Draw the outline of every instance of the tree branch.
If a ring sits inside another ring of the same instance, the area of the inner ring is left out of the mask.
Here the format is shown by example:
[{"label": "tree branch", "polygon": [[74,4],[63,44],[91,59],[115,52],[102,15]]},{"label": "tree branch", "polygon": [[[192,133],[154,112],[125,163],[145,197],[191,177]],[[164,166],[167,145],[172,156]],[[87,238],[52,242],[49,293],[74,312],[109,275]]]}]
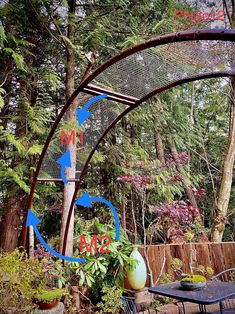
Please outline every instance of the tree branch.
[{"label": "tree branch", "polygon": [[233,22],[232,18],[229,13],[229,10],[228,5],[226,0],[223,0],[224,5],[226,12],[226,13],[228,17],[231,28],[233,28]]}]

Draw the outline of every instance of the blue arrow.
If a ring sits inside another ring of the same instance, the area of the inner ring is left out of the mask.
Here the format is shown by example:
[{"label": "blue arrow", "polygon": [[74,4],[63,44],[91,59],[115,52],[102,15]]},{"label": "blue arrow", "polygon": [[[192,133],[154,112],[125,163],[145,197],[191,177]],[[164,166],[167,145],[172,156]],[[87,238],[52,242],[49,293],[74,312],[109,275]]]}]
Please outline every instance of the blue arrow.
[{"label": "blue arrow", "polygon": [[36,226],[37,224],[41,223],[40,219],[34,214],[33,214],[31,210],[29,209],[26,223],[26,227],[32,226],[36,234],[38,239],[47,250],[52,254],[57,257],[61,259],[70,261],[75,262],[80,262],[82,263],[86,261],[86,259],[84,258],[75,258],[62,255],[55,251],[45,242]]},{"label": "blue arrow", "polygon": [[68,183],[67,179],[65,175],[65,167],[71,167],[71,163],[70,150],[67,150],[60,158],[56,160],[56,164],[57,163],[61,165],[60,175],[61,173],[62,182],[63,180],[64,184],[67,184]]},{"label": "blue arrow", "polygon": [[117,240],[117,242],[120,238],[120,228],[119,219],[116,211],[114,207],[110,202],[103,198],[95,197],[90,197],[89,193],[87,191],[86,193],[76,200],[75,204],[81,206],[83,206],[91,208],[92,206],[91,202],[95,201],[96,202],[101,202],[107,205],[111,210],[114,218],[115,224],[116,233],[115,240]]},{"label": "blue arrow", "polygon": [[84,121],[91,115],[91,112],[87,111],[90,106],[95,102],[101,99],[107,98],[109,96],[105,94],[101,94],[101,95],[94,97],[88,101],[82,109],[76,109],[76,110],[78,125],[81,126]]}]

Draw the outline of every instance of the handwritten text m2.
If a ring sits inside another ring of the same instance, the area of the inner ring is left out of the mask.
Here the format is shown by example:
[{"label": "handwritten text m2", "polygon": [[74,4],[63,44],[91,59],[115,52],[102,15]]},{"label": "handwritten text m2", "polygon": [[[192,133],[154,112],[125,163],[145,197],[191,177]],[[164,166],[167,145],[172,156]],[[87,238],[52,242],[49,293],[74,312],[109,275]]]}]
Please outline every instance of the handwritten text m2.
[{"label": "handwritten text m2", "polygon": [[[112,252],[106,247],[111,243],[111,239],[110,237],[106,235],[102,236],[98,239],[98,237],[97,235],[92,235],[92,238],[90,244],[88,244],[86,239],[84,235],[80,235],[80,253],[82,253],[84,252],[84,248],[85,246],[85,251],[89,253],[92,249],[93,247],[93,252],[98,253],[96,252],[103,253],[107,253]],[[98,240],[101,242],[102,244],[100,248],[98,250]],[[105,239],[106,240],[108,240],[104,243],[102,243]]]}]

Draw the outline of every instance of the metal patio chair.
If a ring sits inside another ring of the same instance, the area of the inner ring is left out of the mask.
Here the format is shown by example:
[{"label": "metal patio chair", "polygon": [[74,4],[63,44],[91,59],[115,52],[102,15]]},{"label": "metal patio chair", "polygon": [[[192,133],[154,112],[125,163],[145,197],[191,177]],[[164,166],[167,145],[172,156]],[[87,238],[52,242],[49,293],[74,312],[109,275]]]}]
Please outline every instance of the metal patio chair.
[{"label": "metal patio chair", "polygon": [[[124,313],[127,314],[139,314],[148,313],[150,314],[150,310],[142,307],[138,310],[135,302],[135,298],[133,297],[121,297],[124,307]],[[157,314],[157,311],[156,312]]]},{"label": "metal patio chair", "polygon": [[124,308],[124,312],[127,314],[135,314],[139,313],[137,311],[136,303],[135,302],[135,298],[131,297],[121,297],[122,303],[123,301]]},{"label": "metal patio chair", "polygon": [[[230,281],[235,282],[235,268],[230,268],[219,273],[215,276],[211,279],[213,280],[219,281]],[[220,309],[226,313],[235,313],[235,300],[234,298],[232,299],[228,299],[220,302]]]}]

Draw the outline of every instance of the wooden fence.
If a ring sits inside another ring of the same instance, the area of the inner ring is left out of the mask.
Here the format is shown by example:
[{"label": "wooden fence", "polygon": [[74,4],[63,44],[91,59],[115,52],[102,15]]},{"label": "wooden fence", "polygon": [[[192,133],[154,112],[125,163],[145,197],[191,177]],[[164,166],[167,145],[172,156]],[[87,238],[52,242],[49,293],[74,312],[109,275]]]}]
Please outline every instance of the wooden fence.
[{"label": "wooden fence", "polygon": [[[202,264],[205,267],[211,267],[214,271],[214,275],[226,269],[230,268],[235,267],[235,242],[211,243],[192,243],[193,251],[193,267],[197,267]],[[190,248],[188,243],[183,244],[177,244],[155,245],[147,246],[147,254],[151,270],[152,270],[154,283],[157,280],[162,270],[162,273],[168,273],[170,269],[170,266],[172,258],[179,258],[183,263],[182,269],[184,273],[189,273],[190,269],[189,268],[190,256],[189,252]],[[140,251],[144,257],[144,249],[141,248]]]}]

